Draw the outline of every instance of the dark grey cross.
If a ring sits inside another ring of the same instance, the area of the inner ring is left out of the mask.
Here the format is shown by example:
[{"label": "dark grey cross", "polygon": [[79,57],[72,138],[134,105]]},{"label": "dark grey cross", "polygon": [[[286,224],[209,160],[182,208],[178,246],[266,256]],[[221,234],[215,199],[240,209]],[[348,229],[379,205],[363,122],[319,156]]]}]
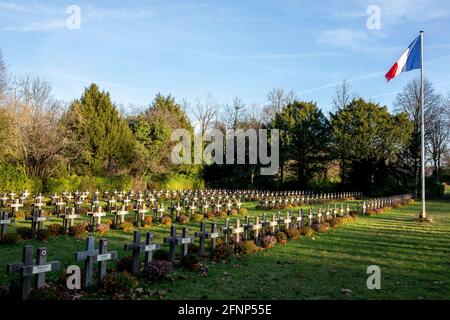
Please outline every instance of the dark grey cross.
[{"label": "dark grey cross", "polygon": [[86,288],[92,285],[93,271],[93,267],[94,263],[98,263],[98,280],[99,284],[104,278],[106,274],[107,261],[117,259],[117,252],[108,252],[108,240],[102,238],[99,242],[99,249],[95,249],[95,237],[89,237],[86,242],[86,251],[81,252],[77,252],[75,256],[76,261],[84,261],[85,263],[83,279],[83,286]]},{"label": "dark grey cross", "polygon": [[59,217],[62,217],[60,216],[61,214],[61,210],[66,204],[67,203],[62,201],[58,201],[56,202],[55,203],[55,215]]},{"label": "dark grey cross", "polygon": [[32,238],[36,238],[38,232],[43,229],[43,224],[47,219],[44,215],[44,213],[42,209],[36,210],[38,209],[33,209],[32,216],[25,219],[31,221],[31,224]]},{"label": "dark grey cross", "polygon": [[46,248],[41,248],[37,249],[36,261],[33,265],[33,246],[28,245],[23,247],[23,253],[22,262],[13,264],[7,264],[7,274],[19,273],[21,278],[20,282],[21,284],[22,300],[26,300],[30,291],[32,288],[32,280],[34,276],[36,279],[36,283],[35,288],[40,289],[45,285],[46,273],[57,271],[60,267],[60,261],[55,261],[47,263],[47,252]]},{"label": "dark grey cross", "polygon": [[9,218],[9,214],[8,212],[4,212],[0,214],[0,238],[7,234],[8,226],[8,225],[13,223],[15,222],[14,218]]},{"label": "dark grey cross", "polygon": [[224,240],[225,244],[228,244],[229,242],[229,237],[231,233],[232,235],[233,229],[233,228],[234,227],[230,226],[229,219],[226,219],[225,224],[226,225],[222,228],[222,232],[224,236]]},{"label": "dark grey cross", "polygon": [[199,254],[202,256],[205,250],[206,231],[206,224],[203,222],[201,222],[200,225],[200,231],[196,232],[195,233],[195,237],[198,237],[199,239]]},{"label": "dark grey cross", "polygon": [[66,233],[69,229],[69,228],[74,226],[75,219],[81,218],[80,217],[80,215],[76,214],[75,209],[76,208],[72,208],[66,207],[65,209],[65,213],[63,216],[63,228]]},{"label": "dark grey cross", "polygon": [[252,230],[253,226],[254,225],[250,223],[250,217],[246,215],[244,225],[243,224],[244,231],[244,238],[245,240],[249,240],[250,238],[250,234]]},{"label": "dark grey cross", "polygon": [[235,223],[235,226],[232,231],[235,243],[239,243],[240,241],[240,236],[243,232],[244,234],[244,229],[240,224],[240,219],[237,219]]},{"label": "dark grey cross", "polygon": [[177,244],[182,246],[182,253],[181,251],[182,257],[184,257],[188,255],[188,252],[189,244],[193,243],[195,239],[194,237],[190,237],[189,235],[189,231],[187,227],[183,227],[182,232],[182,237],[177,238]]},{"label": "dark grey cross", "polygon": [[220,236],[220,234],[217,230],[217,225],[216,223],[212,223],[211,226],[211,232],[207,232],[205,233],[206,239],[210,239],[210,245],[211,253],[211,257],[213,257],[215,253],[217,240]]},{"label": "dark grey cross", "polygon": [[281,226],[284,222],[284,220],[281,216],[281,214],[279,210],[277,214],[276,220],[278,223],[277,228],[276,226],[277,231],[280,231]]},{"label": "dark grey cross", "polygon": [[260,231],[263,227],[259,220],[259,217],[257,216],[256,215],[253,226],[252,227],[253,235],[256,242],[260,241],[259,240],[259,235]]},{"label": "dark grey cross", "polygon": [[139,272],[141,263],[140,260],[140,254],[145,251],[144,250],[146,246],[145,244],[141,242],[141,234],[139,231],[135,231],[134,234],[132,243],[124,245],[124,250],[127,251],[132,251],[132,261],[131,272],[134,276],[135,275]]},{"label": "dark grey cross", "polygon": [[164,238],[164,243],[169,244],[170,248],[169,254],[171,263],[173,264],[175,261],[176,250],[177,242],[177,235],[176,228],[175,226],[171,226],[171,229],[170,236]]},{"label": "dark grey cross", "polygon": [[267,220],[267,216],[264,212],[263,214],[262,221],[262,233],[263,237],[266,233],[267,226],[268,227],[270,227],[270,221]]},{"label": "dark grey cross", "polygon": [[147,213],[147,209],[145,203],[141,204],[139,201],[136,206],[135,213],[135,225],[139,227],[139,223],[142,226],[144,226],[145,222],[145,214]]},{"label": "dark grey cross", "polygon": [[145,257],[144,261],[146,264],[152,261],[153,255],[153,251],[159,250],[160,248],[160,244],[157,244],[153,243],[153,237],[154,237],[153,233],[147,233],[146,238],[146,245],[144,249],[145,255]]}]

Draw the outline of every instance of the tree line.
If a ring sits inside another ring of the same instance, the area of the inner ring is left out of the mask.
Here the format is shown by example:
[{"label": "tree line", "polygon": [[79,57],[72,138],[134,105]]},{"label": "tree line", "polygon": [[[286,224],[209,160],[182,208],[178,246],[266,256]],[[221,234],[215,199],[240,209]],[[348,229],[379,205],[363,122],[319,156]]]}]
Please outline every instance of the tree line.
[{"label": "tree line", "polygon": [[[288,189],[313,189],[317,191],[356,190],[375,195],[382,195],[397,192],[418,192],[420,165],[420,82],[415,80],[408,84],[397,97],[393,114],[385,107],[357,96],[346,81],[336,89],[333,111],[326,115],[315,102],[299,100],[294,92],[276,88],[269,92],[266,105],[246,104],[239,98],[234,98],[231,104],[220,105],[211,95],[190,102],[183,100],[179,102],[170,95],[158,94],[148,106],[124,112],[112,100],[110,95],[94,83],[87,87],[81,97],[68,103],[57,100],[52,94],[50,85],[44,80],[27,76],[13,76],[9,73],[0,52],[0,190],[13,190],[26,189],[34,191],[60,192],[66,190],[87,189],[201,188],[206,187]],[[173,165],[169,159],[174,142],[169,141],[173,130],[181,128],[202,136],[208,129],[280,129],[280,170],[275,176],[261,176],[258,165]],[[448,181],[450,117],[450,101],[436,93],[431,82],[427,80],[425,84],[425,106],[427,162],[430,173],[429,191],[435,194],[442,191],[442,182]]]}]

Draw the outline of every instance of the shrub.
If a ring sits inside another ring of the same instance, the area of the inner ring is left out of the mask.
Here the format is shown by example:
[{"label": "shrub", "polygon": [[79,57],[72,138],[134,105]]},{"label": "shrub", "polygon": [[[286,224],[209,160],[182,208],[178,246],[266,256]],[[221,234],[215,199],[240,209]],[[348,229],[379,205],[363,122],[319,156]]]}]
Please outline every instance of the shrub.
[{"label": "shrub", "polygon": [[24,212],[20,211],[16,212],[15,211],[14,216],[15,220],[24,220],[26,215],[25,214]]},{"label": "shrub", "polygon": [[299,231],[300,235],[308,237],[312,237],[314,234],[314,232],[312,228],[308,226],[303,226],[303,227],[299,229]]},{"label": "shrub", "polygon": [[188,246],[188,253],[191,254],[197,254],[199,251],[199,245],[198,245],[194,243],[190,243]]},{"label": "shrub", "polygon": [[20,236],[16,233],[8,233],[4,235],[0,238],[0,242],[1,244],[10,245],[17,244],[20,240]]},{"label": "shrub", "polygon": [[224,211],[217,211],[214,213],[216,217],[221,218],[227,216],[227,213]]},{"label": "shrub", "polygon": [[144,226],[147,227],[151,226],[153,223],[153,217],[151,216],[145,216],[144,221]]},{"label": "shrub", "polygon": [[82,215],[86,215],[90,210],[88,208],[82,207],[78,209],[78,214]]},{"label": "shrub", "polygon": [[276,245],[277,241],[276,237],[272,235],[266,235],[262,238],[262,242],[261,243],[264,248],[268,249],[274,247]]},{"label": "shrub", "polygon": [[238,211],[235,209],[231,209],[229,213],[229,215],[233,216],[237,216],[238,215]]},{"label": "shrub", "polygon": [[135,218],[133,217],[126,217],[125,220],[125,222],[127,222],[134,225],[135,221]]},{"label": "shrub", "polygon": [[332,227],[336,227],[342,224],[341,218],[337,217],[339,218],[332,218],[329,222],[330,226]]},{"label": "shrub", "polygon": [[87,235],[86,226],[83,224],[79,224],[69,228],[69,235],[76,238],[81,238],[86,236]]},{"label": "shrub", "polygon": [[353,222],[356,220],[356,217],[354,217],[350,215],[346,215],[340,218],[342,224],[345,224]]},{"label": "shrub", "polygon": [[204,216],[205,218],[210,219],[214,219],[216,217],[216,213],[211,211],[207,212]]},{"label": "shrub", "polygon": [[108,233],[110,230],[110,225],[105,223],[100,223],[102,224],[97,224],[95,228],[95,232],[100,235],[104,235]]},{"label": "shrub", "polygon": [[153,281],[159,280],[163,277],[168,275],[173,272],[173,268],[171,262],[162,260],[153,260],[147,264],[145,264],[143,270],[141,274],[143,278]]},{"label": "shrub", "polygon": [[170,261],[170,256],[168,251],[164,250],[160,249],[162,250],[158,250],[153,253],[153,259],[158,260],[166,261]]},{"label": "shrub", "polygon": [[286,245],[288,241],[288,237],[287,237],[286,233],[285,233],[281,231],[277,232],[275,236],[278,243],[285,245]]},{"label": "shrub", "polygon": [[216,249],[214,255],[214,260],[217,261],[227,260],[228,259],[234,255],[234,250],[233,246],[224,243],[223,240],[218,240],[217,242]]},{"label": "shrub", "polygon": [[48,231],[50,236],[58,236],[63,234],[63,226],[59,224],[52,224],[53,225],[49,225],[47,228]]},{"label": "shrub", "polygon": [[248,209],[244,208],[240,208],[239,210],[239,214],[242,215],[246,215],[248,213]]},{"label": "shrub", "polygon": [[102,283],[102,287],[107,295],[112,296],[119,296],[128,298],[132,296],[133,289],[137,287],[138,283],[135,277],[126,272],[118,272],[114,273],[109,273],[104,279]]},{"label": "shrub", "polygon": [[319,233],[323,232],[327,232],[329,230],[330,226],[328,223],[324,222],[322,223],[315,223],[311,226],[314,231]]},{"label": "shrub", "polygon": [[128,257],[124,257],[119,260],[116,265],[117,270],[121,272],[127,272],[131,273],[132,269],[132,265],[133,257],[131,256],[126,256]]},{"label": "shrub", "polygon": [[195,222],[199,222],[204,221],[202,220],[206,217],[202,214],[195,213],[193,217],[193,218]]},{"label": "shrub", "polygon": [[48,229],[42,229],[38,231],[36,235],[37,240],[44,242],[48,240],[50,236],[50,233]]},{"label": "shrub", "polygon": [[172,220],[168,215],[167,217],[166,215],[162,217],[161,220],[161,224],[165,226],[171,226],[172,224]]},{"label": "shrub", "polygon": [[249,240],[245,240],[247,241],[238,242],[240,243],[236,244],[235,249],[236,253],[241,256],[248,255],[252,254],[258,250],[258,248],[254,242],[255,241]]},{"label": "shrub", "polygon": [[288,238],[292,240],[295,240],[299,239],[300,235],[299,231],[298,229],[294,227],[289,227],[291,228],[286,229],[285,232]]},{"label": "shrub", "polygon": [[110,228],[113,224],[113,221],[110,219],[105,219],[103,223],[109,226]]},{"label": "shrub", "polygon": [[133,231],[134,229],[134,225],[131,223],[126,221],[124,222],[119,225],[119,229],[123,231],[124,232],[128,233]]},{"label": "shrub", "polygon": [[176,219],[177,222],[183,225],[184,225],[188,224],[190,219],[188,219],[190,218],[184,215],[179,215]]},{"label": "shrub", "polygon": [[20,237],[20,238],[24,240],[28,240],[32,238],[32,233],[30,228],[25,227],[21,227],[16,230],[16,232]]}]

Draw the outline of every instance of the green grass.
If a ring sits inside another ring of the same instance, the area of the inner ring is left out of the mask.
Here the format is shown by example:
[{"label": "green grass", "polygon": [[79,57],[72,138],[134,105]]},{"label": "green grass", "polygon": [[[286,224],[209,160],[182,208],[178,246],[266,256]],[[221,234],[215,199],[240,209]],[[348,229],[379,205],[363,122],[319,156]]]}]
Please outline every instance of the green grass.
[{"label": "green grass", "polygon": [[[164,281],[148,286],[153,290],[157,290],[162,297],[170,299],[376,299],[450,299],[450,201],[430,202],[428,211],[435,220],[430,224],[420,224],[414,220],[420,209],[419,203],[410,205],[384,213],[383,215],[360,217],[356,222],[333,229],[329,233],[318,234],[312,239],[301,238],[301,240],[291,242],[286,246],[277,246],[270,250],[258,253],[243,259],[234,259],[226,263],[208,263],[209,272],[207,277],[177,267],[173,281]],[[48,243],[28,242],[37,246],[46,246],[49,251],[49,260],[61,260],[64,266],[74,263],[73,252],[84,249],[84,240],[78,240],[68,237],[55,239],[51,239]],[[21,244],[10,246],[0,246],[0,274],[3,282],[7,279],[4,271],[8,262],[20,261],[21,255]],[[366,286],[367,275],[366,270],[369,265],[378,265],[381,269],[381,290],[368,290]],[[112,230],[106,238],[110,239],[111,249],[118,250],[120,256],[124,256],[123,243],[131,241],[132,235]],[[156,241],[160,242],[169,232],[168,228],[156,226],[149,229],[155,233]],[[198,224],[191,224],[192,233],[197,229]],[[261,212],[249,210],[249,216]],[[351,289],[350,293],[343,293],[341,289]]]}]

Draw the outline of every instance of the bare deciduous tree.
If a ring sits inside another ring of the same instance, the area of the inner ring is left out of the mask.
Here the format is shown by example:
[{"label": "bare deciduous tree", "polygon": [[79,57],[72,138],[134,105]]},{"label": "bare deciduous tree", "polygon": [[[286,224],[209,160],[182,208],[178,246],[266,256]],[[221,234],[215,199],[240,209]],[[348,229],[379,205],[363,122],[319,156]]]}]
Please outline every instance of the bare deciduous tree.
[{"label": "bare deciduous tree", "polygon": [[333,99],[332,103],[335,109],[338,110],[342,109],[351,104],[351,103],[356,97],[356,96],[352,91],[352,89],[349,81],[345,80],[343,80],[342,84],[336,87],[335,90],[335,95]]},{"label": "bare deciduous tree", "polygon": [[7,154],[8,160],[19,165],[29,176],[36,177],[44,181],[55,173],[63,162],[65,151],[69,141],[66,131],[59,121],[62,109],[61,104],[51,96],[51,88],[49,84],[37,78],[26,77],[17,79],[14,84],[7,102],[2,108],[1,112],[8,116],[10,120],[11,136],[14,137],[12,146]]},{"label": "bare deciduous tree", "polygon": [[204,101],[200,99],[195,99],[195,100],[191,108],[191,111],[198,123],[200,127],[200,131],[203,137],[205,133],[211,126],[216,117],[219,110],[219,107],[217,103],[214,99],[211,94],[208,94]]},{"label": "bare deciduous tree", "polygon": [[267,99],[270,103],[263,108],[262,119],[263,123],[268,123],[272,121],[275,117],[276,113],[279,112],[288,105],[292,103],[293,101],[297,99],[297,95],[296,95],[295,91],[291,90],[287,92],[281,88],[273,88],[267,95]]},{"label": "bare deciduous tree", "polygon": [[245,116],[245,105],[240,98],[236,97],[233,100],[233,101],[232,105],[227,104],[223,106],[224,112],[223,117],[224,121],[229,128],[236,129],[238,128],[240,123],[243,121],[243,117]]}]

